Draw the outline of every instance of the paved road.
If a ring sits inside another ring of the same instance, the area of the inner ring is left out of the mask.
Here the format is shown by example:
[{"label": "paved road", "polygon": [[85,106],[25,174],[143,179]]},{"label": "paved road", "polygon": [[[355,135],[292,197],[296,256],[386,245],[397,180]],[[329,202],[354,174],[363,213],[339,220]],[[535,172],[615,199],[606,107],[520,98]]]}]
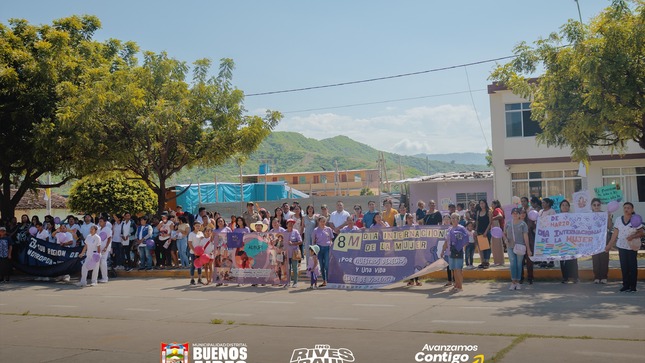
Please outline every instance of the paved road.
[{"label": "paved road", "polygon": [[[80,289],[65,283],[19,282],[0,286],[0,354],[6,362],[160,362],[160,342],[221,343],[246,343],[248,350],[248,362],[288,362],[295,348],[313,348],[317,344],[328,344],[333,348],[346,348],[352,351],[356,362],[415,362],[415,355],[424,358],[429,352],[421,352],[425,345],[477,345],[477,354],[484,354],[486,362],[537,362],[554,361],[579,362],[632,362],[645,360],[645,299],[642,291],[632,294],[618,293],[619,284],[597,285],[586,283],[565,285],[553,282],[541,282],[520,291],[507,291],[507,283],[487,282],[466,282],[464,292],[452,294],[442,287],[443,281],[426,283],[423,287],[386,289],[375,291],[311,290],[264,287],[190,287],[185,279],[130,279],[115,279],[95,287]],[[474,351],[466,361],[473,361]],[[430,353],[429,359],[440,359]]]}]

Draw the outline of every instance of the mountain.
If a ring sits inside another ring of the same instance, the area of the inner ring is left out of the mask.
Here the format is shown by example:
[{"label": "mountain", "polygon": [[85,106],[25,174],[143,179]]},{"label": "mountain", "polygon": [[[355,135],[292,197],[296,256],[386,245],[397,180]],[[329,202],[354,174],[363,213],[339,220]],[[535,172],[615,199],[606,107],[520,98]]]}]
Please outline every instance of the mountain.
[{"label": "mountain", "polygon": [[485,153],[449,153],[445,154],[418,154],[413,156],[424,159],[427,157],[431,160],[441,161],[450,163],[453,162],[458,164],[487,165]]},{"label": "mountain", "polygon": [[[243,174],[259,174],[259,165],[268,160],[271,168],[271,172],[283,172],[333,170],[337,161],[339,170],[362,169],[367,168],[376,169],[379,151],[368,145],[353,140],[345,136],[341,136],[320,140],[305,137],[301,134],[293,132],[272,132],[263,142],[256,152],[251,155],[242,167]],[[399,172],[399,161],[405,178],[427,175],[439,172],[488,170],[484,162],[475,164],[459,164],[454,157],[438,161],[431,158],[427,163],[425,157],[407,156],[384,152],[386,163],[388,180],[402,179]],[[191,182],[214,182],[216,177],[218,182],[239,182],[240,167],[234,162],[230,162],[219,166],[211,168],[195,167],[191,169],[184,169],[171,180],[171,184],[183,184]],[[452,155],[466,155],[464,154],[448,154]],[[471,160],[478,160],[473,156]]]}]

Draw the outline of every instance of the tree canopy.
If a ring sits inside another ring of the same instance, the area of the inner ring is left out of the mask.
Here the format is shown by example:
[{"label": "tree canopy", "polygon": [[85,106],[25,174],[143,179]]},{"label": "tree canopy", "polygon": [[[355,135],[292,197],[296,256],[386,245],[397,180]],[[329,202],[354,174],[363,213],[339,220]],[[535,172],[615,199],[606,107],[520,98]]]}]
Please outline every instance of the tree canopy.
[{"label": "tree canopy", "polygon": [[[550,146],[571,147],[573,160],[588,160],[588,149],[595,146],[608,147],[613,151],[624,152],[627,141],[633,140],[645,150],[645,3],[641,0],[628,1],[614,0],[611,5],[587,24],[572,20],[562,26],[558,33],[553,33],[545,39],[536,40],[533,47],[522,41],[514,50],[517,57],[509,63],[499,66],[491,73],[491,79],[502,83],[518,94],[531,100],[532,118],[539,122],[543,132],[537,135],[537,141]],[[545,70],[535,82],[530,81],[530,76],[539,69]]]},{"label": "tree canopy", "polygon": [[147,214],[156,212],[156,196],[152,190],[142,181],[129,178],[123,173],[108,172],[95,175],[87,176],[75,182],[70,192],[68,203],[68,207],[74,212],[83,214],[87,213],[92,214],[99,214],[105,212],[111,214],[122,214],[126,212],[133,214]]},{"label": "tree canopy", "polygon": [[[60,102],[66,97],[67,89],[79,86],[85,76],[101,69],[107,70],[131,61],[136,49],[135,44],[111,40],[102,43],[92,40],[95,31],[100,28],[100,20],[93,16],[74,16],[53,21],[52,25],[31,26],[26,20],[11,19],[8,25],[0,24],[0,149],[2,153],[0,160],[0,209],[3,218],[13,218],[16,205],[28,190],[34,190],[42,185],[38,179],[45,173],[50,172],[60,175],[66,180],[75,174],[77,167],[88,160],[75,151],[82,150],[80,141],[91,137],[91,130],[77,128],[73,125],[61,123],[56,114]],[[10,191],[13,185],[18,191],[12,197]]]},{"label": "tree canopy", "polygon": [[104,140],[108,140],[105,145],[114,145],[104,159],[110,162],[109,169],[131,171],[142,180],[157,194],[158,210],[163,210],[166,199],[167,180],[185,167],[220,164],[234,156],[238,158],[254,151],[282,117],[279,112],[268,111],[264,117],[246,115],[243,105],[244,92],[233,87],[231,82],[234,65],[231,59],[222,59],[217,77],[208,77],[211,61],[204,58],[193,63],[191,82],[186,79],[190,70],[186,63],[170,57],[165,53],[144,52],[142,65],[134,64],[102,73],[88,74],[82,87],[68,90],[74,95],[67,98],[62,104],[58,115],[64,123],[86,129],[96,130],[93,139],[85,140],[87,144],[86,150],[103,155],[104,151],[95,149]]}]

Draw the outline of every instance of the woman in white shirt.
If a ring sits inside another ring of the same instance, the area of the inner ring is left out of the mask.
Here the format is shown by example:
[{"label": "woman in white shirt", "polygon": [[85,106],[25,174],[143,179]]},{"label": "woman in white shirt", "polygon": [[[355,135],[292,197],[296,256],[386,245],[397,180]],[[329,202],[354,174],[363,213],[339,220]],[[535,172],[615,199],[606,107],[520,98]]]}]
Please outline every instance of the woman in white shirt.
[{"label": "woman in white shirt", "polygon": [[[82,251],[79,255],[81,258],[87,255],[87,257],[82,267],[81,272],[81,277],[80,281],[76,286],[83,287],[87,286],[87,275],[89,271],[88,266],[91,262],[90,261],[93,257],[94,253],[98,253],[101,246],[101,239],[97,233],[98,228],[95,224],[90,227],[90,233],[85,239],[85,245]],[[92,275],[91,282],[90,286],[96,286],[97,282],[99,269],[99,265],[95,264],[92,270]]]},{"label": "woman in white shirt", "polygon": [[616,218],[611,239],[605,250],[607,252],[615,245],[618,249],[623,280],[620,292],[636,292],[637,276],[638,271],[637,256],[638,249],[640,248],[640,239],[645,233],[644,233],[642,224],[637,226],[632,226],[631,220],[634,213],[634,205],[628,201],[623,204],[623,216]]}]

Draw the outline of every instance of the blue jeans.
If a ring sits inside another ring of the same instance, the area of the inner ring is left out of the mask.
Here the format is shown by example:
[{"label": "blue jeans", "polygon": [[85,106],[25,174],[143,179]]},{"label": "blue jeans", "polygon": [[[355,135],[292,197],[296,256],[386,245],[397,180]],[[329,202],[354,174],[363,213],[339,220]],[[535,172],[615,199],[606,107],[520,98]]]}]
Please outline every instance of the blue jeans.
[{"label": "blue jeans", "polygon": [[469,243],[465,248],[465,263],[468,267],[473,265],[474,254],[475,250],[475,243]]},{"label": "blue jeans", "polygon": [[516,255],[512,248],[508,248],[507,252],[508,254],[510,265],[511,279],[514,281],[518,281],[521,279],[522,271],[523,267],[522,266],[524,255]]},{"label": "blue jeans", "polygon": [[181,264],[181,266],[185,267],[189,266],[190,260],[189,262],[188,252],[187,237],[183,237],[185,238],[178,239],[177,242],[177,247]]},{"label": "blue jeans", "polygon": [[148,249],[145,243],[143,243],[138,247],[139,251],[140,263],[140,268],[147,268],[151,269],[152,267],[152,257],[150,249]]},{"label": "blue jeans", "polygon": [[299,260],[289,259],[290,264],[289,275],[291,280],[294,284],[298,282],[298,266]]},{"label": "blue jeans", "polygon": [[329,257],[330,246],[320,246],[319,245],[320,249],[318,257],[320,265],[322,278],[325,283],[328,279]]},{"label": "blue jeans", "polygon": [[[190,274],[191,278],[194,277],[195,267],[194,263],[195,259],[195,255],[194,254],[190,254]],[[202,269],[200,268],[197,269],[198,273],[198,277],[200,277],[201,279]]]}]

